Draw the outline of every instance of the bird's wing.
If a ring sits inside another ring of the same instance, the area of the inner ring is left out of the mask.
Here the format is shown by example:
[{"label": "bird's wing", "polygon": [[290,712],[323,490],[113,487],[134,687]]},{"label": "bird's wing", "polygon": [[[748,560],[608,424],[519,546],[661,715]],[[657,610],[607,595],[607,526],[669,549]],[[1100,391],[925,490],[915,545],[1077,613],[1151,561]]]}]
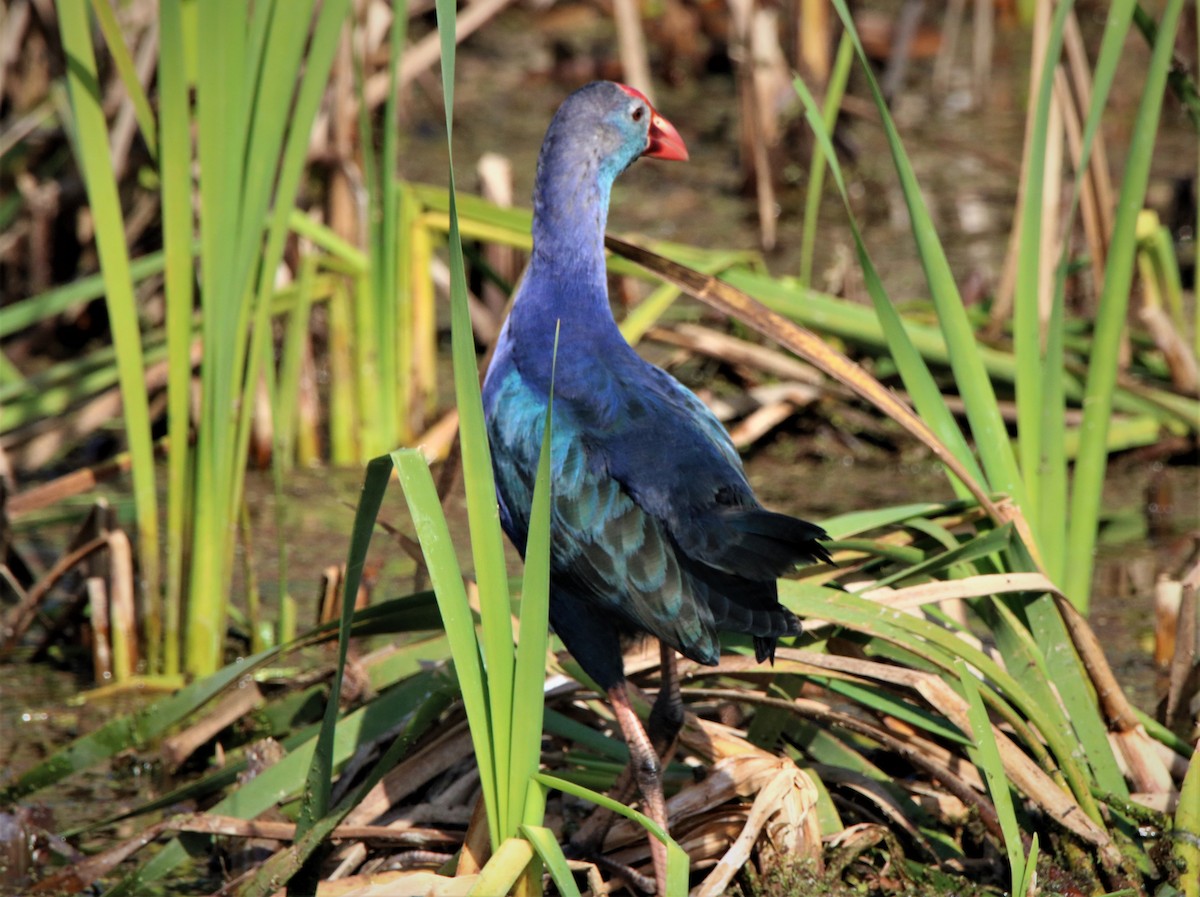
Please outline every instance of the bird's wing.
[{"label": "bird's wing", "polygon": [[[589,380],[587,390],[555,389],[552,452],[552,567],[556,583],[671,644],[696,661],[715,663],[719,653],[716,629],[728,629],[768,638],[796,631],[794,617],[780,612],[775,587],[775,577],[801,560],[824,556],[814,539],[824,535],[818,527],[764,510],[754,497],[726,432],[701,402],[667,375],[647,365],[648,375],[631,388],[619,378],[598,376]],[[503,520],[518,546],[523,548],[546,404],[514,368],[491,386],[495,409],[488,421]]]},{"label": "bird's wing", "polygon": [[[719,648],[712,612],[705,603],[694,600],[687,572],[682,569],[664,523],[642,509],[621,483],[607,473],[592,432],[578,419],[578,406],[563,395],[556,395],[552,447],[552,571],[555,585],[612,612],[621,629],[641,629],[667,641],[700,662],[717,663]],[[523,552],[546,406],[513,369],[491,384],[489,407],[503,411],[489,414],[489,432],[502,519],[513,540]]]},{"label": "bird's wing", "polygon": [[813,524],[764,509],[754,495],[728,432],[701,400],[667,373],[647,364],[639,376],[638,389],[629,391],[619,423],[608,429],[599,443],[610,472],[644,510],[663,522],[676,546],[696,564],[755,581],[772,581],[801,561],[829,559],[817,540],[825,537],[825,532]]}]

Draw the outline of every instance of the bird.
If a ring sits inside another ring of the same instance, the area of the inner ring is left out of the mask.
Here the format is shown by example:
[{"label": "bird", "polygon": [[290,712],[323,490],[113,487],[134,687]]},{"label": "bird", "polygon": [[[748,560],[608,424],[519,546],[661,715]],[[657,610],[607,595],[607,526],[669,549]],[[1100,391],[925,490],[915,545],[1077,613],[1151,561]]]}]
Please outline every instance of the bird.
[{"label": "bird", "polygon": [[[620,334],[609,304],[604,239],[613,181],[639,157],[686,162],[689,153],[677,129],[636,88],[597,80],[568,95],[551,120],[539,153],[533,195],[532,252],[495,346],[483,385],[484,410],[502,528],[524,556],[545,418],[551,399],[551,541],[549,623],[584,672],[605,692],[626,742],[646,815],[667,829],[659,753],[676,737],[682,718],[673,652],[707,666],[719,663],[721,630],[752,636],[757,661],[773,660],[777,638],[800,634],[799,619],[778,602],[777,579],[803,561],[830,561],[820,526],[766,509],[756,497],[728,432],[699,398],[667,372],[643,359]],[[662,645],[663,685],[651,713],[649,736],[630,703],[623,665],[623,646],[646,635],[656,637]],[[650,838],[658,892],[665,883],[666,847]]]}]

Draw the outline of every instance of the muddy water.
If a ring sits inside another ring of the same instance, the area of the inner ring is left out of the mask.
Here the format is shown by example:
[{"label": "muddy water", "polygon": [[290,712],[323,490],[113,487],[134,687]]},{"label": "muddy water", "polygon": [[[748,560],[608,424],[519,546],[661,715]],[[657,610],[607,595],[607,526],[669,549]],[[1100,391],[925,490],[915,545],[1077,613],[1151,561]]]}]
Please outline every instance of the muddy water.
[{"label": "muddy water", "polygon": [[[893,101],[893,113],[958,283],[968,295],[995,285],[1002,269],[1016,201],[1028,90],[1029,33],[1014,23],[997,24],[991,79],[980,94],[970,91],[970,40],[964,37],[943,92],[931,90],[932,58],[912,60],[906,82]],[[511,160],[516,202],[528,206],[540,141],[550,117],[567,92],[594,77],[619,77],[612,21],[568,4],[553,15],[518,6],[507,9],[459,48],[455,102],[455,165],[460,189],[474,190],[474,167],[483,153],[499,152]],[[614,187],[610,229],[718,249],[759,249],[757,214],[739,159],[735,85],[727,72],[708,73],[697,59],[690,68],[676,64],[674,80],[656,79],[656,105],[679,129],[691,153],[687,164],[642,162],[625,172]],[[849,94],[862,99],[843,115],[840,136],[851,201],[875,263],[894,301],[904,302],[927,295],[891,158],[862,77],[854,70]],[[810,156],[798,100],[783,112],[787,135],[772,162],[778,174],[778,245],[765,259],[777,275],[798,270],[803,202]],[[446,167],[441,97],[430,80],[409,92],[407,131],[398,163],[401,176],[444,184]],[[1131,35],[1123,53],[1102,128],[1109,162],[1118,186],[1149,57],[1144,41]],[[1169,217],[1175,183],[1194,174],[1197,140],[1179,104],[1167,97],[1153,166],[1149,204]],[[814,286],[856,284],[852,243],[841,202],[827,188],[819,219]],[[1088,46],[1098,46],[1107,6],[1084,3],[1078,12]],[[900,4],[879,0],[862,7],[895,12]]]}]

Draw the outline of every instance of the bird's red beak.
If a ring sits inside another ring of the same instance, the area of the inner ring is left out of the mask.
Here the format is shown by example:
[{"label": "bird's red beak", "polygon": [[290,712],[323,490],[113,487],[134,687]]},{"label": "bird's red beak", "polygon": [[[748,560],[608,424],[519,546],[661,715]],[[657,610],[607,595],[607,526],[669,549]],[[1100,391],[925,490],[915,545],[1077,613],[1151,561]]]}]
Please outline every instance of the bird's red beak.
[{"label": "bird's red beak", "polygon": [[687,161],[689,157],[687,149],[676,128],[656,111],[644,94],[634,88],[621,84],[620,87],[628,94],[645,102],[651,116],[647,146],[642,155],[648,157],[668,160]]}]

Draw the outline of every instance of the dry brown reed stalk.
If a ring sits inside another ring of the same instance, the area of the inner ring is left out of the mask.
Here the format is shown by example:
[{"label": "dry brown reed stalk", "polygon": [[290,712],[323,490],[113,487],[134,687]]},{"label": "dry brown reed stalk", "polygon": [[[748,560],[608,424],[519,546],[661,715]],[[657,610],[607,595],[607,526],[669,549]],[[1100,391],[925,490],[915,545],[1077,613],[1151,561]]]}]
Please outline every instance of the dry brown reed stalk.
[{"label": "dry brown reed stalk", "polygon": [[[513,171],[511,161],[500,153],[488,152],[481,155],[476,169],[480,185],[480,193],[484,199],[501,208],[512,208],[514,201]],[[490,243],[483,250],[487,265],[504,281],[510,284],[515,283],[521,272],[518,254],[514,248]],[[484,285],[481,298],[492,315],[495,323],[492,338],[485,341],[488,346],[493,342],[509,299],[508,293],[489,279]]]},{"label": "dry brown reed stalk", "polygon": [[653,105],[654,99],[653,83],[650,73],[649,59],[642,24],[638,0],[613,0],[612,5],[617,34],[619,56],[624,78],[628,84],[642,92]]},{"label": "dry brown reed stalk", "polygon": [[96,682],[105,682],[113,676],[113,669],[109,615],[109,600],[104,578],[93,576],[88,578],[85,584],[92,632],[93,677]]},{"label": "dry brown reed stalk", "polygon": [[0,659],[7,658],[18,645],[29,628],[35,621],[41,604],[56,584],[82,561],[101,549],[110,546],[106,535],[101,534],[92,538],[61,556],[44,576],[29,590],[19,594],[19,603],[8,610],[3,623],[3,639],[0,643]]},{"label": "dry brown reed stalk", "polygon": [[[30,894],[72,893],[87,889],[104,877],[110,874],[122,863],[165,834],[185,832],[242,839],[292,840],[297,832],[295,823],[278,821],[250,820],[212,814],[197,813],[174,816],[150,826],[131,838],[101,853],[82,860],[53,875],[43,879],[33,886]],[[458,844],[457,839],[438,829],[394,828],[386,826],[360,826],[344,824],[335,828],[329,836],[332,841],[359,840],[421,849],[434,848],[452,848]],[[405,887],[402,876],[384,876],[379,880],[387,882],[391,894],[397,894],[396,887]],[[354,890],[358,894],[387,894],[389,890]],[[347,881],[361,887],[363,882]],[[326,888],[318,894],[330,893]]]},{"label": "dry brown reed stalk", "polygon": [[972,70],[974,90],[976,97],[982,97],[990,86],[996,10],[994,0],[975,0],[973,19],[973,65]]},{"label": "dry brown reed stalk", "polygon": [[118,684],[132,678],[138,667],[138,629],[139,619],[136,603],[136,588],[132,546],[128,536],[121,528],[108,528],[105,534],[107,544],[110,573],[110,620],[113,666],[113,677]]},{"label": "dry brown reed stalk", "polygon": [[794,56],[800,69],[819,86],[827,85],[832,69],[832,52],[834,44],[835,19],[828,0],[801,0],[791,29],[794,36]]},{"label": "dry brown reed stalk", "polygon": [[1166,695],[1163,702],[1163,720],[1167,726],[1189,740],[1194,741],[1200,733],[1200,714],[1194,704],[1200,697],[1200,602],[1200,561],[1192,566],[1180,585],[1178,606],[1176,611],[1173,644],[1168,671]]},{"label": "dry brown reed stalk", "polygon": [[[679,743],[709,764],[704,780],[685,786],[666,803],[672,831],[687,852],[694,867],[713,866],[699,893],[722,894],[736,871],[744,866],[754,848],[820,863],[820,833],[815,813],[817,792],[807,774],[787,758],[780,757],[749,742],[742,731],[686,713]],[[605,854],[620,864],[643,863],[650,857],[642,828],[628,820],[620,820],[609,830],[604,843]]]},{"label": "dry brown reed stalk", "polygon": [[168,770],[174,772],[200,747],[232,724],[265,704],[265,699],[256,682],[249,681],[223,695],[211,709],[199,719],[180,732],[164,739],[160,748],[160,753]]},{"label": "dry brown reed stalk", "polygon": [[737,67],[740,146],[745,174],[755,188],[761,244],[767,251],[775,247],[777,227],[777,204],[771,153],[781,140],[782,130],[779,113],[785,98],[792,98],[789,68],[779,42],[778,12],[772,8],[761,6],[753,0],[731,0],[730,7],[733,42],[731,53]]},{"label": "dry brown reed stalk", "polygon": [[[399,73],[399,85],[401,89],[436,65],[440,55],[440,39],[437,32],[432,32],[405,50]],[[456,23],[456,41],[460,43],[492,19],[514,0],[472,0],[459,13]],[[391,88],[389,73],[385,70],[368,76],[363,92],[369,109],[375,109],[385,101]],[[411,9],[409,15],[416,15]]]},{"label": "dry brown reed stalk", "polygon": [[940,93],[946,93],[950,88],[950,80],[966,5],[966,0],[948,0],[945,13],[942,20],[942,39],[935,58],[932,81],[933,89]]},{"label": "dry brown reed stalk", "polygon": [[0,648],[0,660],[11,655],[40,615],[43,602],[68,574],[78,569],[85,577],[75,596],[64,605],[54,617],[45,620],[45,630],[33,654],[40,657],[65,629],[76,624],[85,606],[90,607],[93,664],[99,680],[112,679],[119,683],[132,677],[138,666],[137,633],[139,622],[135,598],[135,575],[131,545],[126,534],[114,525],[106,502],[102,500],[95,504],[68,544],[66,551],[27,591],[10,571],[5,580],[20,599],[4,618]]}]

